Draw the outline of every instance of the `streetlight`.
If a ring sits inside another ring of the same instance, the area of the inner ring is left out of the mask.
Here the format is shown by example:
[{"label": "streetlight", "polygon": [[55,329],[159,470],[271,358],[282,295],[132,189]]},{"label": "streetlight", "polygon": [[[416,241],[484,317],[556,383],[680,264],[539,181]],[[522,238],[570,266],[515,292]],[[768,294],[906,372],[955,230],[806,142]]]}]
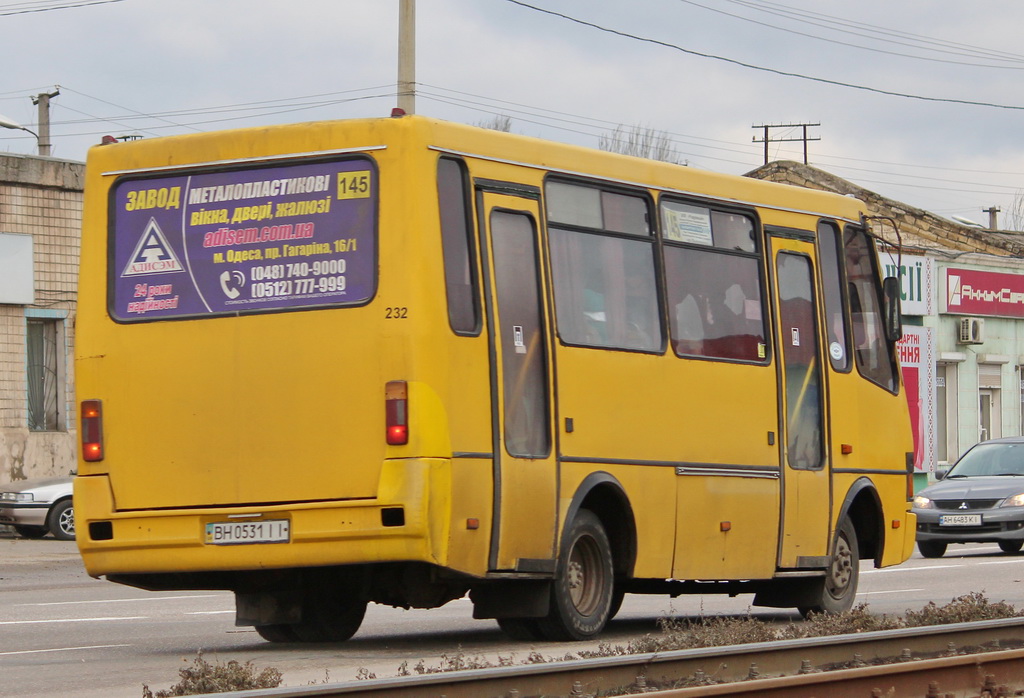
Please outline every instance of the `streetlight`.
[{"label": "streetlight", "polygon": [[26,127],[21,125],[15,121],[1,114],[0,115],[0,127],[8,129],[26,131],[35,137],[38,145],[39,137],[37,133]]}]

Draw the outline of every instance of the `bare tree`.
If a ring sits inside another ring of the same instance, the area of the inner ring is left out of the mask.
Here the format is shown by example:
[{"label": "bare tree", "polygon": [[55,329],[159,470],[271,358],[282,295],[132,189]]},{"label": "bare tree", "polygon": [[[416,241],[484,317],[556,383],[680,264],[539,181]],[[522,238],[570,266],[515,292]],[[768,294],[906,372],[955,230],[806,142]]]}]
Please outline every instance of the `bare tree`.
[{"label": "bare tree", "polygon": [[1005,213],[1001,228],[1005,230],[1020,231],[1024,231],[1024,190],[1019,190],[1015,193],[1011,203]]},{"label": "bare tree", "polygon": [[599,138],[599,148],[606,151],[630,155],[684,165],[687,163],[675,146],[669,133],[638,124],[629,127],[619,124],[610,133],[602,134]]},{"label": "bare tree", "polygon": [[511,132],[512,119],[508,116],[499,114],[500,115],[494,115],[492,118],[475,123],[474,125],[483,128],[504,132]]}]

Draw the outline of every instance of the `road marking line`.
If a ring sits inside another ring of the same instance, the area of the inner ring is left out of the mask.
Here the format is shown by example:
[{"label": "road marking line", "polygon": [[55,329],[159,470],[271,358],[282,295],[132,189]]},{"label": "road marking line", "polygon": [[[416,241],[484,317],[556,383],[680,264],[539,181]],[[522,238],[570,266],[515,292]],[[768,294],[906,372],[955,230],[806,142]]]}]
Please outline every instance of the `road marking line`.
[{"label": "road marking line", "polygon": [[896,590],[880,591],[858,592],[857,596],[875,595],[884,594],[902,593],[911,592],[917,592],[924,591],[924,589],[916,588],[914,589],[906,589]]},{"label": "road marking line", "polygon": [[113,644],[111,645],[103,645],[59,648],[32,650],[28,650],[0,652],[0,656],[7,656],[29,654],[54,652],[75,651],[94,649],[129,647],[132,645],[124,644]]},{"label": "road marking line", "polygon": [[938,565],[914,567],[893,567],[882,569],[863,570],[860,574],[890,573],[895,572],[906,572],[924,570],[947,569],[967,566],[964,564],[951,564],[949,565]]},{"label": "road marking line", "polygon": [[184,615],[207,615],[228,614],[232,614],[236,612],[233,610],[221,610],[219,611],[206,611],[188,612]]},{"label": "road marking line", "polygon": [[93,600],[54,602],[30,603],[14,604],[14,606],[55,606],[85,604],[110,603],[118,603],[138,601],[155,601],[187,599],[208,598],[218,597],[220,595],[214,594],[206,594],[202,595],[185,595],[158,597],[130,598],[103,600],[105,599]]},{"label": "road marking line", "polygon": [[127,620],[140,620],[150,618],[143,616],[137,616],[135,617],[106,617],[84,618],[68,618],[62,619],[40,620],[8,621],[0,621],[0,625],[37,624],[57,623],[80,622],[120,621]]},{"label": "road marking line", "polygon": [[1019,559],[1002,560],[978,562],[974,563],[980,565],[1000,565],[1020,563],[1024,563],[1024,559],[1017,558]]}]

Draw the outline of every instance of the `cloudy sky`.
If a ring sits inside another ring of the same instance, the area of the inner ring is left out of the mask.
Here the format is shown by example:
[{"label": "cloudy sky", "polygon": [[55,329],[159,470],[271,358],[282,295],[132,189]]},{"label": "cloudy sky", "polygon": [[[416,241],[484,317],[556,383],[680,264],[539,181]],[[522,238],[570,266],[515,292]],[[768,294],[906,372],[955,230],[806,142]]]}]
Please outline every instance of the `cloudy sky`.
[{"label": "cloudy sky", "polygon": [[[810,163],[882,194],[941,214],[988,222],[983,209],[998,205],[1003,226],[1024,228],[1011,211],[1024,190],[1024,48],[1019,48],[1024,9],[1020,0],[861,0],[857,3],[809,0],[417,0],[417,112],[465,123],[484,123],[499,115],[511,117],[513,132],[592,146],[618,124],[639,125],[670,133],[679,156],[695,168],[741,174],[763,164],[760,124],[821,123],[808,131]],[[274,123],[387,115],[395,102],[399,0],[0,0],[0,53],[6,66],[0,86],[0,114],[36,131],[38,117],[31,96],[59,89],[51,110],[53,156],[80,161],[103,135],[151,137]],[[23,131],[0,130],[0,152],[35,153],[35,139]],[[801,142],[771,142],[769,159],[803,159]],[[800,129],[771,129],[771,139],[800,138]]]}]

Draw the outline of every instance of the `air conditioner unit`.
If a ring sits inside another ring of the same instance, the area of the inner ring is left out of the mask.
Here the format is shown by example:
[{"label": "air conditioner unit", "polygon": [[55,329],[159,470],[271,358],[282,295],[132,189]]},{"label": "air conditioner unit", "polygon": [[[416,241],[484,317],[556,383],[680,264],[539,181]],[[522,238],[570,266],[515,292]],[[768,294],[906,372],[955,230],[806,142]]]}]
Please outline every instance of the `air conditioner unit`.
[{"label": "air conditioner unit", "polygon": [[964,317],[959,320],[957,344],[981,344],[985,341],[984,334],[984,318]]}]

